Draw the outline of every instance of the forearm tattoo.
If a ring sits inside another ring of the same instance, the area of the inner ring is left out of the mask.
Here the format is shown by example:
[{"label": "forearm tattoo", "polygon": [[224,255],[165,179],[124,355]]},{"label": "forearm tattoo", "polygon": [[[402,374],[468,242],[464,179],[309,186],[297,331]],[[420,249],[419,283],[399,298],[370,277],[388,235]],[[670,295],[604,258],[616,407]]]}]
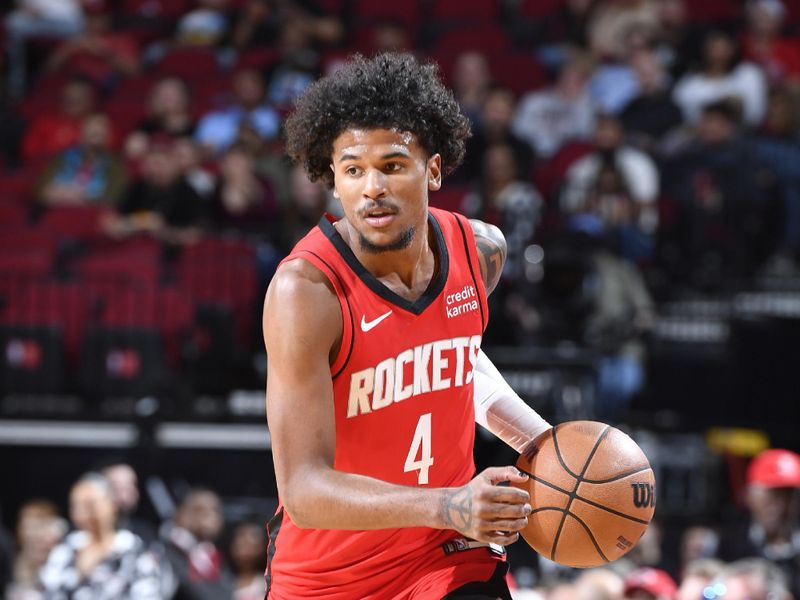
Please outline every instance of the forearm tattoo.
[{"label": "forearm tattoo", "polygon": [[488,293],[494,290],[500,279],[506,258],[507,248],[506,241],[501,231],[496,227],[477,220],[470,220],[475,238],[481,272]]},{"label": "forearm tattoo", "polygon": [[449,528],[462,532],[468,531],[472,526],[472,490],[467,487],[445,494],[442,505],[442,510],[445,523]]}]

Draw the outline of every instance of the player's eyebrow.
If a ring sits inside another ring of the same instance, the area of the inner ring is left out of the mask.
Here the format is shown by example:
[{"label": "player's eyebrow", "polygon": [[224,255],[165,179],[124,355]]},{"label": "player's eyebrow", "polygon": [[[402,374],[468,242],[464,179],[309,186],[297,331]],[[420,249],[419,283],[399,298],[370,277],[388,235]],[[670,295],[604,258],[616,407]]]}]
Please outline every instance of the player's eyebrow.
[{"label": "player's eyebrow", "polygon": [[395,158],[409,158],[409,157],[408,153],[396,151],[398,152],[394,152],[386,154],[381,157],[382,160],[387,160]]},{"label": "player's eyebrow", "polygon": [[357,155],[347,153],[349,154],[343,154],[340,158],[339,160],[341,161],[354,160],[358,160],[360,157]]}]

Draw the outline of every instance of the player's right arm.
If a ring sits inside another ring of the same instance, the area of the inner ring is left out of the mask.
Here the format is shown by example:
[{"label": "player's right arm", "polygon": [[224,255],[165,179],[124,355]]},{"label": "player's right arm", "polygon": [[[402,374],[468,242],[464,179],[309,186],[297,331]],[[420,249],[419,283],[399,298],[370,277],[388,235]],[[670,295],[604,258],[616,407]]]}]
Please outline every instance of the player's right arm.
[{"label": "player's right arm", "polygon": [[268,356],[267,411],[278,490],[282,503],[295,524],[304,528],[358,530],[422,526],[440,529],[452,529],[479,541],[507,544],[517,540],[517,532],[525,526],[531,509],[528,494],[518,488],[495,485],[502,481],[524,482],[527,478],[511,466],[486,469],[465,486],[457,488],[421,488],[397,485],[364,476],[338,471],[333,468],[335,448],[335,418],[330,362],[338,348],[342,334],[342,320],[339,302],[326,277],[307,261],[295,260],[281,265],[267,291],[263,320],[264,336]]}]

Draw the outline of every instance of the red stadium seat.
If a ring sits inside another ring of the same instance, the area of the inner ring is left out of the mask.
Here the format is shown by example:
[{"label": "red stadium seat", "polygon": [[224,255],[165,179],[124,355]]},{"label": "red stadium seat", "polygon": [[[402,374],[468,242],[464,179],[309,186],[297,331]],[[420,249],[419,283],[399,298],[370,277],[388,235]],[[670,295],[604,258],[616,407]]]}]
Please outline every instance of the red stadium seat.
[{"label": "red stadium seat", "polygon": [[468,188],[459,186],[446,185],[438,191],[430,193],[429,198],[430,205],[434,207],[450,211],[459,212],[463,211],[463,202],[464,198],[468,192]]},{"label": "red stadium seat", "polygon": [[123,16],[153,19],[176,19],[180,17],[191,8],[191,2],[188,0],[123,0],[120,4],[120,12]]},{"label": "red stadium seat", "polygon": [[534,18],[539,18],[553,14],[562,8],[566,4],[566,0],[522,0],[517,10],[519,15]]},{"label": "red stadium seat", "polygon": [[27,224],[28,218],[28,209],[20,203],[11,201],[4,198],[0,201],[0,230],[4,234],[10,230],[18,230],[22,228]]},{"label": "red stadium seat", "polygon": [[687,2],[686,5],[690,20],[711,22],[720,21],[733,21],[739,19],[742,15],[742,3],[732,0],[705,0],[702,2]]},{"label": "red stadium seat", "polygon": [[436,46],[441,52],[457,53],[467,51],[476,51],[488,54],[501,52],[509,48],[509,39],[500,27],[490,24],[482,24],[477,27],[461,28],[454,28],[441,34],[436,42]]},{"label": "red stadium seat", "polygon": [[235,70],[254,68],[259,70],[264,71],[275,65],[281,59],[280,54],[275,48],[253,48],[242,50],[237,59],[235,66]]},{"label": "red stadium seat", "polygon": [[384,21],[390,21],[403,23],[410,29],[414,30],[418,27],[421,16],[421,9],[419,0],[402,0],[398,2],[381,2],[373,0],[356,0],[354,3],[353,14],[358,16],[361,21],[368,23],[374,23]]},{"label": "red stadium seat", "polygon": [[215,52],[211,49],[201,48],[175,48],[169,51],[155,66],[155,72],[157,76],[173,75],[190,79],[199,79],[210,76],[216,73],[218,68]]},{"label": "red stadium seat", "polygon": [[44,230],[48,231],[58,239],[96,240],[103,237],[101,226],[104,219],[112,211],[109,207],[102,205],[77,205],[75,206],[57,206],[49,207],[43,214],[38,226]]},{"label": "red stadium seat", "polygon": [[493,53],[488,55],[492,75],[495,82],[507,87],[519,96],[529,91],[541,88],[548,83],[548,73],[532,54],[526,53]]},{"label": "red stadium seat", "polygon": [[496,20],[498,13],[498,0],[425,0],[425,5],[426,17],[441,20],[485,22]]}]

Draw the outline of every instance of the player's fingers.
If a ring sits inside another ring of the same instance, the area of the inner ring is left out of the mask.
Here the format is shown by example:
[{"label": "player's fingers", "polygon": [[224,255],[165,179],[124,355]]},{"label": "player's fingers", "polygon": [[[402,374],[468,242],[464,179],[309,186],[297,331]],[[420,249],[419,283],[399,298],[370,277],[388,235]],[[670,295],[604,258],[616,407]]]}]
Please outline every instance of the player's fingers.
[{"label": "player's fingers", "polygon": [[511,518],[513,519],[526,517],[531,514],[532,509],[529,503],[521,504],[506,504],[494,503],[487,505],[480,510],[478,517],[485,519],[502,519]]},{"label": "player's fingers", "polygon": [[500,519],[482,522],[482,529],[485,531],[517,532],[528,526],[528,521],[527,517],[516,519]]},{"label": "player's fingers", "polygon": [[523,483],[528,480],[528,476],[520,471],[516,467],[510,466],[504,467],[491,467],[486,469],[482,474],[488,478],[489,482],[493,485],[502,482],[507,481],[515,483]]},{"label": "player's fingers", "polygon": [[494,486],[487,491],[486,498],[494,503],[517,504],[524,504],[530,502],[530,494],[526,491],[518,488],[507,486]]}]

